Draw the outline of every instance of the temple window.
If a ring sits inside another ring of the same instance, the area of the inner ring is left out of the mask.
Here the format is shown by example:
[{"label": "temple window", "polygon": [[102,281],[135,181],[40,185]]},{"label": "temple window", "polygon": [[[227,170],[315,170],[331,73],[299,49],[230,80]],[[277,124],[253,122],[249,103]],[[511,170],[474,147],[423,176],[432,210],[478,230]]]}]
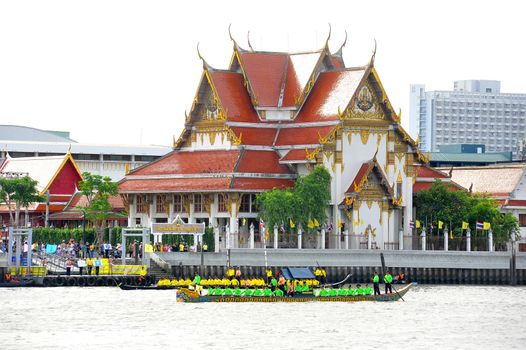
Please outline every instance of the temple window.
[{"label": "temple window", "polygon": [[182,211],[182,196],[178,194],[174,195],[174,212],[177,213],[183,212]]},{"label": "temple window", "polygon": [[136,212],[139,213],[146,213],[147,205],[145,198],[143,195],[137,195],[136,198]]},{"label": "temple window", "polygon": [[162,213],[166,211],[166,195],[157,195],[156,202],[156,212],[158,213]]},{"label": "temple window", "polygon": [[226,202],[225,197],[223,194],[219,194],[218,197],[218,212],[226,212],[228,211],[227,207],[227,203]]},{"label": "temple window", "polygon": [[240,212],[250,212],[250,194],[246,194],[242,195],[240,207]]},{"label": "temple window", "polygon": [[203,212],[204,210],[203,198],[201,194],[195,194],[194,197],[194,212]]}]

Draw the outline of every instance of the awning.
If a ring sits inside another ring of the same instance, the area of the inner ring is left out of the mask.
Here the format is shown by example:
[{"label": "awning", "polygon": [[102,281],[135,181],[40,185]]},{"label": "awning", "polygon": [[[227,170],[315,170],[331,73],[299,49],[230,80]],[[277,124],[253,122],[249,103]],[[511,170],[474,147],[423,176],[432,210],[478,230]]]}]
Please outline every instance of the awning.
[{"label": "awning", "polygon": [[303,267],[305,268],[286,267],[281,270],[282,275],[288,280],[295,279],[314,279],[315,277],[313,273],[310,269],[311,268]]}]

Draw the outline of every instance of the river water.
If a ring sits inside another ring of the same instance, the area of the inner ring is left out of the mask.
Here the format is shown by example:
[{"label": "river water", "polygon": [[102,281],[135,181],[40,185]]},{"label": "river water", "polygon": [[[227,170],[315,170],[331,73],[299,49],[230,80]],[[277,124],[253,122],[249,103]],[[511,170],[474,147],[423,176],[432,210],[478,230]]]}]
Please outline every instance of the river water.
[{"label": "river water", "polygon": [[526,349],[526,287],[464,286],[419,286],[409,291],[404,298],[406,302],[308,303],[212,303],[188,304],[176,302],[174,291],[123,291],[116,287],[100,288],[34,288],[0,289],[0,349],[253,349],[352,349],[372,348],[395,349]]}]

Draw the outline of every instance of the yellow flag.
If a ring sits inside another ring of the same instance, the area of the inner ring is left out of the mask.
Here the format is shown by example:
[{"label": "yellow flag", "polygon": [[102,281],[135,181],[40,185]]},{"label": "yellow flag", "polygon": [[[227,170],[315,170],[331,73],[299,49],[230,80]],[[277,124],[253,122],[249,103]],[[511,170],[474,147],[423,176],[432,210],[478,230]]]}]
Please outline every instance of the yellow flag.
[{"label": "yellow flag", "polygon": [[469,223],[467,222],[462,222],[462,229],[468,229],[469,225]]},{"label": "yellow flag", "polygon": [[308,228],[312,228],[311,229],[315,227],[313,222],[311,218],[310,220],[309,218],[308,225],[307,224]]},{"label": "yellow flag", "polygon": [[340,219],[339,218],[337,222],[338,228],[342,228],[342,224]]},{"label": "yellow flag", "polygon": [[269,237],[269,231],[267,230],[265,234],[265,240],[268,241]]},{"label": "yellow flag", "polygon": [[449,233],[449,238],[452,239],[453,239],[453,230],[451,229]]},{"label": "yellow flag", "polygon": [[418,220],[416,220],[416,225],[415,226],[416,228],[420,228],[421,226],[421,222]]},{"label": "yellow flag", "polygon": [[438,221],[438,229],[442,229],[443,227],[443,222],[442,221]]},{"label": "yellow flag", "polygon": [[295,228],[295,225],[292,219],[289,219],[290,228]]},{"label": "yellow flag", "polygon": [[148,253],[152,253],[153,251],[153,246],[150,244],[146,244],[144,250],[144,251]]},{"label": "yellow flag", "polygon": [[316,218],[315,220],[314,218],[314,225],[315,227],[319,227],[319,223]]},{"label": "yellow flag", "polygon": [[245,226],[246,224],[246,218],[243,218],[242,221],[242,226]]},{"label": "yellow flag", "polygon": [[483,225],[483,229],[485,230],[489,230],[491,228],[491,224],[488,222],[484,222]]}]

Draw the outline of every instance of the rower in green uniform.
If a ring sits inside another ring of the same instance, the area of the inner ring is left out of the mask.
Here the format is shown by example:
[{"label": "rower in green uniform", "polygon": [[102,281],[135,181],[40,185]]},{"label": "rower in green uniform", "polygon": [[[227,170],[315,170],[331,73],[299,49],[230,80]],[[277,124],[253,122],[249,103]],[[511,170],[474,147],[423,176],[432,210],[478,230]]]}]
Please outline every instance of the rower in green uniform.
[{"label": "rower in green uniform", "polygon": [[198,274],[196,274],[193,281],[193,284],[198,285],[202,284],[201,283],[201,276]]},{"label": "rower in green uniform", "polygon": [[272,277],[271,281],[270,285],[271,283],[271,290],[274,291],[276,290],[278,284],[278,280],[274,277]]},{"label": "rower in green uniform", "polygon": [[374,273],[373,279],[374,295],[380,295],[379,282],[380,281],[379,276],[376,270]]},{"label": "rower in green uniform", "polygon": [[393,281],[393,278],[389,271],[387,271],[385,276],[384,274],[385,291],[386,295],[388,293],[392,293],[392,287],[391,285]]}]

